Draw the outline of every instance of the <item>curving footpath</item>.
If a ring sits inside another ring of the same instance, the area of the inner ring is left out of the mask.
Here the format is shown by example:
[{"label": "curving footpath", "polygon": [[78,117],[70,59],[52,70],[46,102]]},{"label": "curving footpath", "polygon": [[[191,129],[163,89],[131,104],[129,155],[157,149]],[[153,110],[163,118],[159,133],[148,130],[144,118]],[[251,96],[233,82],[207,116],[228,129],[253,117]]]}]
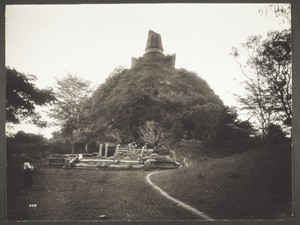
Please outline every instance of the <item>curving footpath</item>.
[{"label": "curving footpath", "polygon": [[176,199],[171,196],[166,192],[161,189],[161,188],[156,185],[150,180],[150,176],[157,173],[162,172],[164,171],[154,171],[146,176],[146,179],[149,184],[161,194],[168,199],[172,201],[178,205],[188,210],[197,215],[202,219],[207,220],[213,220],[212,218],[202,212],[183,202]]}]

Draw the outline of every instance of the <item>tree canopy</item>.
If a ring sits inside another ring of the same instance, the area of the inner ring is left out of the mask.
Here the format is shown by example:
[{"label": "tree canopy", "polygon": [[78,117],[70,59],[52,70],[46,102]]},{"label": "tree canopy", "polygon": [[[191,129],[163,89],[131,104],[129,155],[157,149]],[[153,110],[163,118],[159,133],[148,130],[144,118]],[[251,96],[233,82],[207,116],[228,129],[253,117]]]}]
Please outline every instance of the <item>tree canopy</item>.
[{"label": "tree canopy", "polygon": [[35,124],[41,127],[46,127],[46,122],[41,120],[41,116],[36,110],[36,106],[41,106],[49,104],[55,100],[55,98],[51,89],[40,89],[35,86],[34,81],[36,81],[36,77],[33,75],[26,75],[23,73],[17,71],[17,70],[6,67],[6,121],[16,124],[20,123],[23,120],[29,119]]},{"label": "tree canopy", "polygon": [[89,125],[88,121],[84,119],[87,115],[85,114],[88,112],[86,106],[86,102],[89,98],[91,96],[92,90],[90,86],[90,82],[82,79],[76,76],[69,74],[61,79],[57,79],[56,85],[54,91],[56,98],[55,102],[49,113],[50,116],[56,120],[56,124],[61,127],[61,131],[59,137],[63,140],[71,143],[74,151],[74,144],[82,139],[87,137],[86,129]]},{"label": "tree canopy", "polygon": [[27,133],[23,131],[18,131],[13,138],[10,138],[10,141],[16,143],[28,144],[37,143],[42,143],[47,141],[47,140],[44,136],[39,134]]},{"label": "tree canopy", "polygon": [[[241,49],[233,47],[232,55],[239,64],[246,79],[244,86],[247,93],[243,96],[238,96],[238,99],[244,109],[248,111],[250,116],[258,121],[259,126],[263,139],[268,143],[269,128],[276,124],[290,131],[292,123],[292,64],[291,29],[289,28],[278,31],[270,31],[265,39],[260,36],[255,35],[248,38],[246,42],[241,45]],[[272,10],[276,15],[290,22],[290,7],[273,6],[268,8]],[[240,50],[247,52],[247,61],[241,64],[240,57]]]}]

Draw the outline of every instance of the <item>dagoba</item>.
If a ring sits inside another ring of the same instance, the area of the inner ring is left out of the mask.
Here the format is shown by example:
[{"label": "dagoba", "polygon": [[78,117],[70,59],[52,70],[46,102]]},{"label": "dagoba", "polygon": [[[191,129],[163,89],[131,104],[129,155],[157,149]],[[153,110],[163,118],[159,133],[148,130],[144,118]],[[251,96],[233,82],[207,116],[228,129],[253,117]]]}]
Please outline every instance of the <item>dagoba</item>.
[{"label": "dagoba", "polygon": [[133,68],[137,66],[138,65],[146,65],[144,64],[151,65],[155,65],[160,64],[161,66],[162,62],[164,66],[175,68],[175,60],[176,56],[175,54],[169,55],[164,55],[163,52],[163,48],[162,44],[161,35],[151,30],[149,30],[145,53],[142,57],[136,58],[132,57],[132,63],[131,67]]}]

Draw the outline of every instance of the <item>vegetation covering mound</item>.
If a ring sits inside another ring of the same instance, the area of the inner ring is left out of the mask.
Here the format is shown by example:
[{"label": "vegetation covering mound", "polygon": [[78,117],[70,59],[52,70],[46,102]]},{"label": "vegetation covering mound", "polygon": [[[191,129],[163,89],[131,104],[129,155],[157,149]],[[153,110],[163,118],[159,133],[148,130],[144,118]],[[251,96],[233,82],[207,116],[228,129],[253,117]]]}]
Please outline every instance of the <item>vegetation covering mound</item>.
[{"label": "vegetation covering mound", "polygon": [[92,98],[94,105],[93,111],[94,121],[109,123],[110,132],[115,134],[124,142],[136,140],[139,138],[139,127],[143,125],[146,121],[157,121],[164,131],[165,136],[174,141],[184,138],[208,139],[212,138],[215,133],[215,129],[221,117],[225,112],[225,107],[220,99],[209,86],[206,81],[201,78],[196,74],[183,69],[176,69],[166,65],[162,62],[158,61],[154,64],[152,59],[151,64],[144,64],[138,65],[130,69],[117,69],[110,76],[95,92]]}]

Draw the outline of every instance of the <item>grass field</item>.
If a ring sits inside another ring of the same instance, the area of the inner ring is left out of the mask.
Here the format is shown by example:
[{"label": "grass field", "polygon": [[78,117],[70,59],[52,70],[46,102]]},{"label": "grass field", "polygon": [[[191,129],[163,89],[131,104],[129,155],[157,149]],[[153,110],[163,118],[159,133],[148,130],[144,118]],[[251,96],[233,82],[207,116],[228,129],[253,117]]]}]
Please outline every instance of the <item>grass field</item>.
[{"label": "grass field", "polygon": [[[25,155],[18,151],[10,153],[8,159],[8,173],[7,212],[8,220],[52,220],[158,220],[193,220],[198,219],[195,215],[175,205],[157,192],[146,182],[145,178],[150,171],[118,171],[96,170],[66,170],[59,168],[51,168],[47,167],[44,153],[29,152],[24,148],[25,154],[30,156],[37,169],[34,175],[34,185],[27,189],[23,189],[23,181],[22,166]],[[196,143],[185,143],[175,149],[178,160],[185,166],[181,169],[169,170],[151,176],[152,181],[172,196],[202,211],[215,219],[283,219],[291,217],[291,155],[288,149],[258,149],[234,155],[221,153],[201,147]]]},{"label": "grass field", "polygon": [[291,218],[292,212],[292,204],[291,153],[289,149],[259,149],[224,157],[219,158],[217,154],[205,148],[198,147],[192,144],[179,147],[178,151],[178,158],[186,157],[185,161],[188,167],[183,168],[178,171],[169,171],[153,176],[153,182],[162,187],[174,197],[195,207],[206,213],[215,219],[282,219]]},{"label": "grass field", "polygon": [[[189,219],[197,219],[194,215],[188,213],[162,197],[150,186],[145,182],[145,176],[150,172],[142,171],[126,171],[66,170],[53,168],[49,168],[39,174],[35,174],[35,182],[34,186],[10,195],[8,217],[9,220],[24,220],[43,221],[48,220],[52,221],[57,220],[125,220],[166,220]],[[36,204],[35,209],[29,206]]]}]

